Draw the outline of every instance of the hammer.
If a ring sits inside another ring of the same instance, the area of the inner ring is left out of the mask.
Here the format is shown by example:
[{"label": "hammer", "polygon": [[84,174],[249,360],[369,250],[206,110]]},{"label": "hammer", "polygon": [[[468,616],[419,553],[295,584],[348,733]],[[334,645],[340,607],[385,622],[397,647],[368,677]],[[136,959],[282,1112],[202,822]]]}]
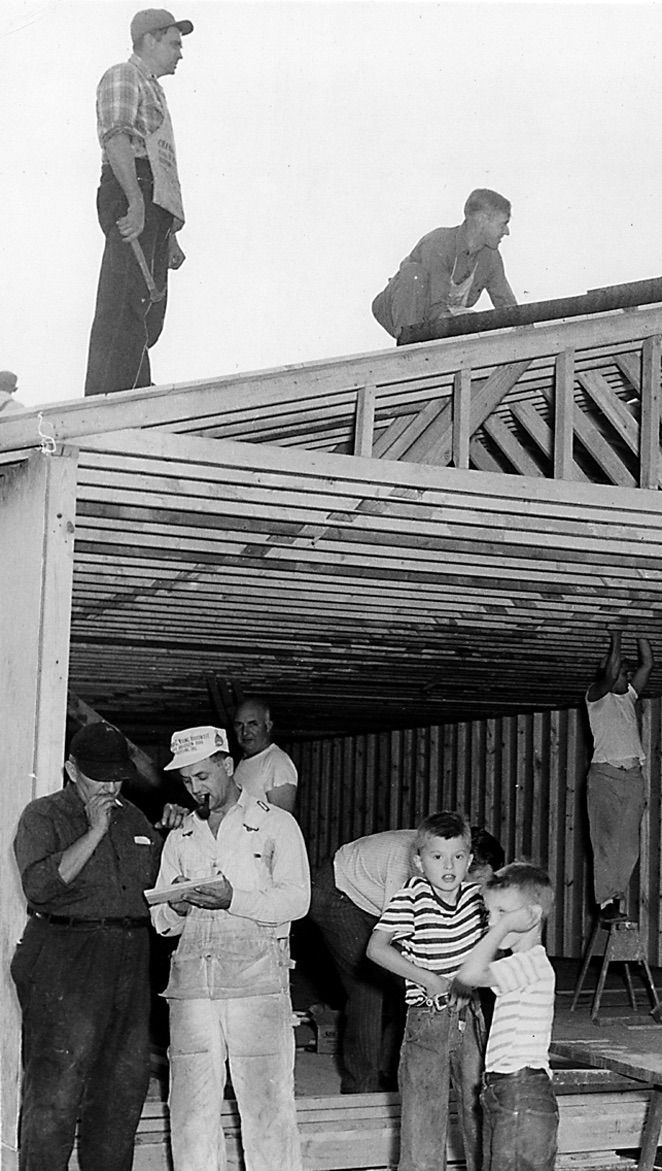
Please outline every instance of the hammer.
[{"label": "hammer", "polygon": [[157,290],[153,277],[148,266],[141,246],[137,239],[132,239],[130,243],[144,278],[149,294],[151,304],[160,302],[165,296],[166,290]]}]

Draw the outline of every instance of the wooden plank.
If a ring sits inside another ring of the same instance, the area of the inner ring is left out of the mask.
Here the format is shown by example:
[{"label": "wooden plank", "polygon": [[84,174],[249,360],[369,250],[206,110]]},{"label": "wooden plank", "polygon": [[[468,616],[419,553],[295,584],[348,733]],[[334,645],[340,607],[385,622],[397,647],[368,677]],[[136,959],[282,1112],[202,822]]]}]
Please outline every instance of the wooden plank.
[{"label": "wooden plank", "polygon": [[486,433],[491,437],[514,468],[519,474],[536,477],[543,474],[539,466],[517,439],[514,433],[510,430],[499,416],[494,415],[487,419],[483,426]]},{"label": "wooden plank", "polygon": [[[300,484],[300,477],[307,477],[311,488],[317,479],[333,481],[334,491],[366,496],[366,486],[370,484],[370,494],[376,495],[383,487],[447,491],[453,500],[459,492],[478,493],[486,497],[506,495],[512,501],[530,498],[540,501],[588,505],[606,509],[611,502],[605,497],[604,486],[571,484],[560,481],[540,480],[531,483],[527,477],[511,477],[504,483],[502,477],[477,479],[470,470],[445,468],[401,461],[378,460],[306,451],[293,452],[273,447],[231,441],[172,436],[164,432],[123,431],[85,439],[86,449],[118,453],[121,457],[135,455],[200,465],[216,470],[208,475],[222,479],[229,471],[241,475],[242,481],[256,480],[264,474],[293,475]],[[622,487],[617,502],[622,508],[658,510],[660,504],[656,494]]]},{"label": "wooden plank", "polygon": [[636,483],[634,477],[589,417],[580,410],[575,410],[574,415],[574,430],[591,456],[602,469],[613,484],[622,487],[633,487]]},{"label": "wooden plank", "polygon": [[168,385],[141,391],[131,391],[68,403],[49,404],[6,420],[0,432],[0,451],[13,451],[38,446],[37,415],[40,409],[58,444],[78,436],[132,427],[169,426],[190,418],[192,430],[198,417],[222,418],[225,403],[248,410],[256,403],[273,414],[275,404],[299,402],[313,395],[344,396],[348,405],[357,389],[372,382],[379,389],[398,381],[404,384],[411,378],[452,374],[463,367],[498,366],[517,360],[554,355],[565,349],[620,345],[659,333],[662,327],[662,309],[653,307],[630,314],[607,314],[523,330],[426,343],[422,346],[402,347],[381,352],[187,384]]},{"label": "wooden plank", "polygon": [[368,384],[357,391],[354,448],[354,455],[365,457],[370,457],[372,453],[375,413],[375,399],[376,389],[374,384]]},{"label": "wooden plank", "polygon": [[469,444],[470,464],[478,470],[501,475],[505,474],[504,469],[497,461],[487,449],[482,441],[475,438]]},{"label": "wooden plank", "polygon": [[[473,389],[470,413],[470,430],[473,435],[516,384],[521,376],[530,367],[530,359],[522,359],[496,368],[483,384]],[[443,412],[409,448],[403,456],[408,461],[428,464],[447,465],[451,459],[453,431],[452,413],[449,408]]]},{"label": "wooden plank", "polygon": [[69,451],[57,457],[36,452],[29,461],[0,475],[0,642],[3,648],[3,668],[0,674],[0,711],[3,717],[2,738],[6,777],[0,833],[0,869],[3,893],[3,915],[0,929],[2,1041],[0,1059],[0,1143],[2,1168],[12,1171],[17,1167],[17,1138],[20,1032],[19,1011],[9,966],[25,917],[25,903],[11,848],[20,812],[31,799],[61,789],[69,647],[76,476],[76,457]]},{"label": "wooden plank", "polygon": [[573,463],[573,435],[575,354],[573,349],[565,349],[557,355],[555,366],[554,405],[554,478],[559,479],[572,479]]},{"label": "wooden plank", "polygon": [[[525,429],[530,436],[538,445],[540,450],[552,461],[554,454],[554,439],[552,430],[531,403],[515,403],[511,409],[513,416]],[[588,477],[573,459],[568,474],[561,478],[588,482]]]},{"label": "wooden plank", "polygon": [[390,460],[410,458],[408,453],[416,441],[439,419],[445,422],[451,418],[451,407],[446,399],[430,400],[409,420],[408,425],[404,428],[400,426],[400,421],[396,419],[382,438],[379,450],[381,454],[387,455]]},{"label": "wooden plank", "polygon": [[452,461],[455,468],[469,468],[469,448],[471,417],[471,371],[463,367],[454,375],[453,394],[452,453]]},{"label": "wooden plank", "polygon": [[660,361],[661,339],[658,335],[645,339],[642,350],[641,377],[641,395],[640,472],[639,483],[642,488],[656,488],[660,481]]},{"label": "wooden plank", "polygon": [[583,386],[625,443],[633,453],[637,454],[639,450],[639,424],[623,402],[615,393],[607,381],[601,373],[596,371],[587,371],[578,375],[577,380]]}]

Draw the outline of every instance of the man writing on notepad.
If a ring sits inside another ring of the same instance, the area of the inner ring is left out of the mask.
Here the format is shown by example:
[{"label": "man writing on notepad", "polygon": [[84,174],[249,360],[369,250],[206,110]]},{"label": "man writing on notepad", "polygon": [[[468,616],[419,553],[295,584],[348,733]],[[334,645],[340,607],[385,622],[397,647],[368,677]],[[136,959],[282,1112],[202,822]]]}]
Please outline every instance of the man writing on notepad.
[{"label": "man writing on notepad", "polygon": [[221,1171],[225,1166],[221,1111],[228,1061],[240,1114],[246,1171],[301,1171],[294,1099],[294,1044],[289,986],[289,933],[291,921],[307,914],[310,895],[308,863],[301,831],[290,813],[237,789],[225,731],[205,725],[175,733],[170,744],[173,758],[166,770],[177,769],[198,807],[165,842],[156,888],[168,887],[178,880],[199,879],[198,890],[152,907],[153,924],[161,935],[180,935],[165,993],[170,1008],[170,1114],[174,1171]]}]

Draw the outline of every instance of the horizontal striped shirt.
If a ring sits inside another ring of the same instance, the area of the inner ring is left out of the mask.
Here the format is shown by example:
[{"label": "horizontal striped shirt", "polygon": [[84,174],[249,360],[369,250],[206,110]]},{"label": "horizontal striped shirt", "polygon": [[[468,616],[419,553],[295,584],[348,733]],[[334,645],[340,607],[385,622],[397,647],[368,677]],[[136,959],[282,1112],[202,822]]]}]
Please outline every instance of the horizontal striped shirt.
[{"label": "horizontal striped shirt", "polygon": [[128,61],[113,66],[104,73],[97,88],[96,110],[97,114],[97,132],[103,155],[103,162],[107,161],[105,150],[106,143],[114,134],[123,133],[128,134],[135,157],[144,157],[146,153],[145,139],[159,128],[165,117],[166,101],[163,89],[138,55],[133,54]]},{"label": "horizontal striped shirt", "polygon": [[[452,906],[441,900],[428,880],[420,874],[410,879],[402,889],[395,893],[375,928],[393,932],[393,941],[399,945],[404,957],[419,967],[433,971],[448,979],[453,977],[484,932],[484,907],[479,888],[474,884],[463,884],[460,888],[456,905]],[[423,1005],[427,994],[421,986],[407,979],[405,997],[408,1005]]]},{"label": "horizontal striped shirt", "polygon": [[496,999],[485,1059],[486,1071],[505,1073],[514,1072],[525,1067],[540,1068],[549,1072],[549,1052],[554,1010],[555,974],[543,946],[539,944],[528,950],[515,953],[494,961],[489,967],[491,982],[490,986],[496,995]]}]

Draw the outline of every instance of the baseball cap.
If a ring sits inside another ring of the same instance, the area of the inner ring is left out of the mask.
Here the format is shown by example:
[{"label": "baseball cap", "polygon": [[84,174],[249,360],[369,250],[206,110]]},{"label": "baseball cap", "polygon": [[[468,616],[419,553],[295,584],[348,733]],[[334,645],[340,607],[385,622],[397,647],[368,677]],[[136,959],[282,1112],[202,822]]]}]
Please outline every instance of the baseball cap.
[{"label": "baseball cap", "polygon": [[197,763],[220,751],[230,754],[226,730],[211,726],[199,726],[176,732],[172,735],[170,749],[173,754],[173,760],[164,767],[164,771],[174,770]]},{"label": "baseball cap", "polygon": [[75,733],[70,744],[70,755],[84,775],[93,780],[101,782],[130,780],[136,778],[137,771],[129,755],[128,743],[120,731],[103,722],[95,722],[85,726]]},{"label": "baseball cap", "polygon": [[193,30],[193,23],[188,20],[177,21],[171,13],[163,9],[148,9],[137,12],[131,21],[130,30],[131,39],[133,44],[146,34],[166,29],[174,26],[184,35],[190,34]]}]

